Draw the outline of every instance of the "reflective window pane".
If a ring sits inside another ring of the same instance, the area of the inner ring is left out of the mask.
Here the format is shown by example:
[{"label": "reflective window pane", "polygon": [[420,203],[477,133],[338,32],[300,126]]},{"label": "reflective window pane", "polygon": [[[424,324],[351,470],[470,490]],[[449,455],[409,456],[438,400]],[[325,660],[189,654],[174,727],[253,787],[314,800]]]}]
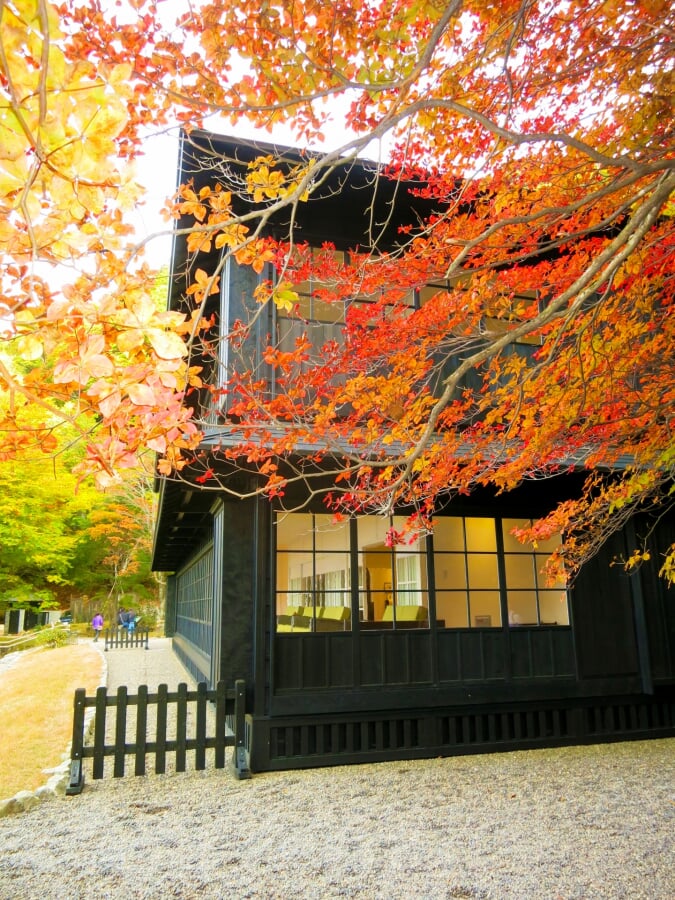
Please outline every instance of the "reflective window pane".
[{"label": "reflective window pane", "polygon": [[469,626],[469,608],[467,595],[465,591],[444,591],[436,592],[436,614],[439,627],[450,628],[465,628]]},{"label": "reflective window pane", "polygon": [[495,520],[488,518],[465,518],[466,544],[467,551],[473,551],[496,552],[496,539]]},{"label": "reflective window pane", "polygon": [[470,590],[499,588],[498,563],[496,554],[476,553],[468,553],[467,558],[468,580]]},{"label": "reflective window pane", "polygon": [[545,590],[539,592],[540,618],[541,625],[569,625],[569,612],[567,592],[558,590]]},{"label": "reflective window pane", "polygon": [[508,602],[509,624],[514,626],[523,625],[538,625],[537,602],[537,593],[533,590],[528,591],[524,590],[509,590],[507,593]]},{"label": "reflective window pane", "polygon": [[501,627],[501,609],[500,596],[498,591],[472,591],[470,594],[470,619],[472,627]]}]

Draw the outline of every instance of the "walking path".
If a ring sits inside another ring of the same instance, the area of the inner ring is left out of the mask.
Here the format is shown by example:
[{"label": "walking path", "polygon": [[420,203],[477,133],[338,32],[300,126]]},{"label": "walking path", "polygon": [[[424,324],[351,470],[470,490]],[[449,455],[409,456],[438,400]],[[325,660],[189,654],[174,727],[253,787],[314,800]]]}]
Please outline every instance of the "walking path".
[{"label": "walking path", "polygon": [[126,685],[131,691],[141,685],[147,685],[152,692],[162,683],[167,684],[170,689],[175,689],[179,683],[184,682],[191,688],[196,686],[195,680],[180,662],[172,649],[171,638],[150,637],[148,649],[138,648],[126,648],[103,651],[103,644],[99,642],[107,667],[106,683],[110,691],[116,690],[121,685]]}]

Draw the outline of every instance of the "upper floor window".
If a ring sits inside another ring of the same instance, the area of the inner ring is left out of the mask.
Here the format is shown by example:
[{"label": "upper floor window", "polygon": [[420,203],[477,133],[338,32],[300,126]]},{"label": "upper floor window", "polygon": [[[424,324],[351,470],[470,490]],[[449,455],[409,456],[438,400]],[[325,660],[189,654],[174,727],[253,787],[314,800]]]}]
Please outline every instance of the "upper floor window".
[{"label": "upper floor window", "polygon": [[[307,276],[303,281],[293,283],[293,289],[298,295],[298,302],[292,310],[277,310],[277,337],[280,349],[284,352],[290,352],[295,346],[296,340],[303,335],[307,335],[314,351],[318,354],[323,346],[330,341],[341,342],[347,306],[347,301],[327,300],[325,291],[330,293],[335,286],[335,271],[345,263],[345,254],[341,251],[324,248],[307,248],[308,257],[303,268],[307,268]],[[284,278],[283,272],[278,276]]]}]

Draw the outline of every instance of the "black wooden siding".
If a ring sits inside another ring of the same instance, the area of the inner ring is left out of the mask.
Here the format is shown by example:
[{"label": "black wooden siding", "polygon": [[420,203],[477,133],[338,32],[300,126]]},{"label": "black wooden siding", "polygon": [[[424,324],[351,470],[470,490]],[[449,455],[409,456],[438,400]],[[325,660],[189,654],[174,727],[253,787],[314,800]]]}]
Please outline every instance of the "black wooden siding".
[{"label": "black wooden siding", "polygon": [[575,675],[572,628],[519,628],[505,634],[502,629],[484,630],[468,629],[432,632],[427,630],[364,632],[357,639],[351,633],[282,635],[275,638],[273,684],[275,693],[313,689],[350,688],[379,686],[449,684],[477,681],[571,677]]},{"label": "black wooden siding", "polygon": [[254,771],[418,758],[622,740],[672,736],[675,732],[675,696],[672,690],[652,697],[635,695],[499,704],[477,708],[416,709],[407,711],[369,711],[348,715],[267,718],[254,722],[251,765]]}]

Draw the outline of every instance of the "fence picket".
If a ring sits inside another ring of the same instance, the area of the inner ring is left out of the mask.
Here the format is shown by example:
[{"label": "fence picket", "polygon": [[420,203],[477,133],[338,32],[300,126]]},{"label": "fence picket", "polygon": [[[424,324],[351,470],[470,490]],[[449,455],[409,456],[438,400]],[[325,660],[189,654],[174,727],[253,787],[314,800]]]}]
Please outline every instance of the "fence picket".
[{"label": "fence picket", "polygon": [[158,698],[156,728],[156,757],[155,774],[164,774],[166,770],[167,716],[168,704],[167,700],[168,694],[168,688],[166,684],[160,684],[158,688]]},{"label": "fence picket", "polygon": [[93,773],[94,779],[99,779],[103,777],[104,772],[105,746],[106,715],[107,697],[107,688],[101,685],[96,692],[95,715],[94,750]]},{"label": "fence picket", "polygon": [[140,776],[144,775],[146,770],[147,725],[148,691],[147,685],[141,685],[138,689],[137,703],[136,736],[135,775]]},{"label": "fence picket", "polygon": [[[216,703],[216,716],[215,727],[216,735],[225,735],[226,731],[226,707],[227,691],[225,683],[221,681],[217,684],[215,701]],[[223,739],[222,743],[217,741],[215,749],[215,767],[219,769],[225,767],[225,749],[226,743]]]},{"label": "fence picket", "polygon": [[114,765],[113,777],[120,777],[124,775],[125,765],[127,706],[128,691],[126,686],[119,686],[117,690],[116,703],[115,742]]},{"label": "fence picket", "polygon": [[195,769],[199,771],[206,769],[206,717],[207,687],[203,682],[197,685],[196,724],[195,739],[196,743],[195,750]]},{"label": "fence picket", "polygon": [[186,769],[187,709],[187,686],[184,682],[178,685],[178,692],[176,714],[176,772],[184,772]]}]

